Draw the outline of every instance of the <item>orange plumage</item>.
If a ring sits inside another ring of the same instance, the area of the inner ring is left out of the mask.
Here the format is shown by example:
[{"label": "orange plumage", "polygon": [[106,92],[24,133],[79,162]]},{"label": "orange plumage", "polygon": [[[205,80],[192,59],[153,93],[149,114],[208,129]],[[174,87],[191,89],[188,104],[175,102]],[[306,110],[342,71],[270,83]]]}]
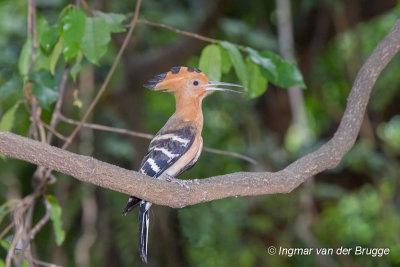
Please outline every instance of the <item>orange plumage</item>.
[{"label": "orange plumage", "polygon": [[[203,125],[202,101],[207,94],[212,91],[228,91],[237,92],[232,90],[214,87],[219,85],[238,86],[240,85],[217,82],[210,82],[206,75],[198,69],[183,67],[173,67],[169,72],[157,75],[146,87],[153,90],[163,90],[167,92],[173,92],[175,96],[176,106],[176,111],[169,119],[156,135],[150,143],[148,153],[143,160],[139,172],[143,173],[152,177],[179,183],[180,185],[188,187],[187,182],[174,178],[195,165],[202,151],[203,143],[201,134]],[[124,210],[125,215],[140,203],[139,220],[139,248],[141,259],[147,263],[147,246],[149,219],[151,203],[131,196]]]}]

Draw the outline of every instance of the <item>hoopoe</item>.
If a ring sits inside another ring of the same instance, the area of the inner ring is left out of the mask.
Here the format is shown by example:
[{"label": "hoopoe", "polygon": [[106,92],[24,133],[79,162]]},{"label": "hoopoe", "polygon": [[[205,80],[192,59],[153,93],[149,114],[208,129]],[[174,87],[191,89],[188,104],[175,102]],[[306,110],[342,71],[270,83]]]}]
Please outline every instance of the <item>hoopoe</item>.
[{"label": "hoopoe", "polygon": [[[178,183],[182,186],[188,187],[187,181],[175,179],[178,176],[195,165],[202,151],[203,143],[201,134],[203,126],[203,117],[201,105],[204,98],[209,92],[216,91],[225,91],[241,93],[233,90],[215,87],[221,85],[243,87],[235,84],[219,82],[211,82],[203,72],[198,69],[183,67],[173,67],[168,72],[158,75],[144,86],[152,90],[163,90],[167,92],[173,92],[175,96],[176,106],[176,111],[151,141],[149,147],[147,155],[143,159],[139,172],[152,177]],[[139,217],[139,251],[142,261],[147,262],[147,249],[150,209],[152,205],[150,202],[131,196],[123,212],[124,216],[140,204]]]}]

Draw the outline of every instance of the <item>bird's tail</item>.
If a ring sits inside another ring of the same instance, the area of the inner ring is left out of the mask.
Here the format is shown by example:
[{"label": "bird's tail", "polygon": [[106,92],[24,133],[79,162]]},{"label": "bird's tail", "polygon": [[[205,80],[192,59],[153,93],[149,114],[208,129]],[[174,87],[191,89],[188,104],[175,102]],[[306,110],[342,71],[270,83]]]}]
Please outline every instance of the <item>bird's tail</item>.
[{"label": "bird's tail", "polygon": [[137,206],[138,206],[141,201],[142,200],[133,196],[130,196],[130,197],[124,209],[123,214],[125,216]]},{"label": "bird's tail", "polygon": [[140,256],[143,262],[147,263],[147,253],[148,235],[149,223],[150,211],[152,203],[143,200],[140,202],[139,219],[139,250]]}]

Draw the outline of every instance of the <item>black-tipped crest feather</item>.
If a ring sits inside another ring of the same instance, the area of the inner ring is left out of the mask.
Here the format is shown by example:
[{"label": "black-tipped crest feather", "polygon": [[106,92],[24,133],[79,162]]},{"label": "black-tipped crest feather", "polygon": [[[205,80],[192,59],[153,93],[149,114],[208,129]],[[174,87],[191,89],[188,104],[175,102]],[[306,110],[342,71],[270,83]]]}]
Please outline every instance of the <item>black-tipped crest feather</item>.
[{"label": "black-tipped crest feather", "polygon": [[170,70],[172,74],[176,74],[179,73],[179,72],[181,68],[182,67],[172,67]]},{"label": "black-tipped crest feather", "polygon": [[152,79],[148,81],[149,83],[150,84],[146,84],[143,86],[149,89],[154,89],[155,86],[164,79],[165,79],[165,78],[167,74],[167,72],[164,73],[156,75],[153,79]]},{"label": "black-tipped crest feather", "polygon": [[[152,79],[148,81],[149,83],[143,86],[149,89],[154,89],[154,87],[156,87],[158,83],[165,79],[166,75],[167,77],[168,72],[164,72],[166,73],[159,74],[157,75]],[[173,74],[177,74],[181,71],[182,67],[178,66],[170,68],[170,72]],[[192,72],[194,71],[198,73],[201,73],[202,71],[196,68],[192,68],[188,67],[187,70],[188,72]]]}]

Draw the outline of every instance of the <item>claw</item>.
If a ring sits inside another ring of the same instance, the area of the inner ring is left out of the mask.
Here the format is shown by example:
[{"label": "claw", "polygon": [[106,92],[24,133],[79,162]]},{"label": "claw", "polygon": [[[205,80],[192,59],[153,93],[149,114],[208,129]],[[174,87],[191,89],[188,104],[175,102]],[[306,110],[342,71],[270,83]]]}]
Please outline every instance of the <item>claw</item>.
[{"label": "claw", "polygon": [[169,182],[176,183],[182,187],[186,187],[184,188],[190,189],[190,187],[188,185],[189,183],[200,184],[199,181],[199,179],[187,180],[185,180],[177,179],[167,174],[163,174],[158,178],[161,180],[167,181]]},{"label": "claw", "polygon": [[190,180],[183,180],[177,179],[171,176],[166,174],[162,174],[159,178],[159,179],[170,182],[175,183],[176,183],[182,187],[184,187],[188,189],[190,189],[190,187],[188,185],[189,182],[193,182]]},{"label": "claw", "polygon": [[199,183],[200,185],[199,180],[200,179],[194,179],[190,180],[183,180],[188,183],[193,183],[198,185]]},{"label": "claw", "polygon": [[186,187],[184,188],[190,189],[190,188],[187,184],[187,182],[182,180],[176,179],[172,181],[170,181],[178,184],[182,187]]},{"label": "claw", "polygon": [[173,178],[173,179],[168,180],[173,183],[176,183],[182,187],[184,187],[188,189],[190,189],[186,180],[182,180]]}]

